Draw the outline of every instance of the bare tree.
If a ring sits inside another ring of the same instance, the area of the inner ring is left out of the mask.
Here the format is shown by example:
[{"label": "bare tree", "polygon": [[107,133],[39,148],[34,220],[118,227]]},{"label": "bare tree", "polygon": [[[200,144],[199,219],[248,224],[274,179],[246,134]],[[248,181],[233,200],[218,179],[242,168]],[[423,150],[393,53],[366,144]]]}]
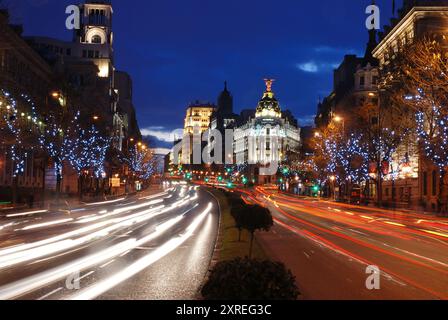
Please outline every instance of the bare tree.
[{"label": "bare tree", "polygon": [[444,36],[430,37],[428,36],[407,44],[396,54],[393,66],[388,67],[386,81],[395,89],[389,99],[396,104],[400,104],[410,113],[414,114],[415,132],[418,138],[421,155],[431,162],[440,171],[440,181],[438,201],[440,210],[447,205],[447,199],[443,199],[444,180],[448,163],[448,132],[447,128],[448,118],[448,54],[446,48],[446,40]]}]

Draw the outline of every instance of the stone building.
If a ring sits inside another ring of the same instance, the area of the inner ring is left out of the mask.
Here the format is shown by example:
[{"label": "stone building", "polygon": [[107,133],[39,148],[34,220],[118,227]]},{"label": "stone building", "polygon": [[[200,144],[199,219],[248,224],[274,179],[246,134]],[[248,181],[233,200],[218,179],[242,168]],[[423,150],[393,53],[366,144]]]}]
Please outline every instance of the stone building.
[{"label": "stone building", "polygon": [[[397,151],[391,164],[391,169],[396,177],[393,179],[389,177],[383,186],[383,197],[386,201],[416,207],[421,207],[427,210],[440,210],[439,196],[440,186],[440,176],[434,165],[418,152],[417,143],[408,143],[400,146]],[[394,62],[394,54],[399,51],[401,46],[426,35],[445,35],[448,25],[448,2],[443,0],[405,0],[398,14],[398,18],[392,19],[391,23],[380,35],[380,42],[373,51],[373,56],[379,60],[380,68]]]},{"label": "stone building", "polygon": [[[14,151],[12,147],[18,143],[16,135],[12,134],[7,125],[6,120],[14,120],[23,132],[29,131],[31,135],[36,128],[42,126],[40,120],[33,117],[34,113],[41,114],[61,107],[58,99],[53,99],[52,94],[58,90],[52,68],[21,38],[22,27],[9,25],[8,11],[0,11],[0,144],[0,202],[12,200],[26,202],[31,195],[36,202],[42,194],[46,184],[45,177],[45,171],[47,167],[47,157],[35,143],[26,139],[23,134],[20,142],[22,147],[26,152],[26,156],[19,172],[14,173],[18,165],[13,156]],[[16,106],[11,106],[14,101]]]},{"label": "stone building", "polygon": [[[277,166],[282,163],[287,153],[292,152],[299,152],[301,142],[300,135],[300,129],[297,125],[297,121],[291,119],[291,113],[283,114],[279,103],[272,89],[273,80],[268,79],[266,82],[266,90],[263,95],[257,106],[254,117],[250,117],[235,128],[234,135],[234,146],[235,160],[237,164],[244,164],[248,166],[245,172],[247,178],[253,181],[257,184],[272,184],[277,183]],[[261,169],[269,167],[272,164],[277,164],[275,171],[265,175],[261,175]]]}]

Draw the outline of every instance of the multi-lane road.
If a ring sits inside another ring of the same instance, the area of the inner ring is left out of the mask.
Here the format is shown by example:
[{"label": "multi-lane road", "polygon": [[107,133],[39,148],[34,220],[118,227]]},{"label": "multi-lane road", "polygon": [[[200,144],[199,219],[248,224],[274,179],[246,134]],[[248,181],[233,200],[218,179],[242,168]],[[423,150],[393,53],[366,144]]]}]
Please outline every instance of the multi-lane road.
[{"label": "multi-lane road", "polygon": [[219,219],[218,205],[208,193],[191,186],[177,186],[155,194],[147,194],[106,202],[87,204],[68,210],[57,211],[35,210],[19,212],[0,217],[0,300],[7,299],[193,299],[197,297],[198,291],[208,270],[215,244]]},{"label": "multi-lane road", "polygon": [[[208,270],[215,246],[219,223],[219,207],[214,198],[204,189],[192,186],[178,185],[157,193],[145,194],[107,202],[86,204],[67,210],[32,210],[14,213],[0,217],[0,299],[195,299]],[[448,219],[410,212],[392,211],[337,203],[310,198],[300,198],[263,188],[237,190],[246,201],[260,204],[269,208],[273,215],[275,224],[271,232],[258,234],[258,241],[272,259],[283,261],[296,277],[303,299],[448,299]],[[380,269],[380,289],[369,290],[365,283],[370,274],[365,271],[371,265]]]},{"label": "multi-lane road", "polygon": [[[304,299],[448,299],[448,219],[410,212],[391,211],[368,207],[362,207],[319,200],[310,198],[299,198],[263,188],[257,188],[253,191],[242,190],[245,199],[268,207],[273,214],[275,225],[271,232],[258,234],[258,240],[272,258],[283,261],[295,274]],[[380,290],[369,290],[366,285],[366,280],[371,273],[366,273],[367,266],[377,266],[380,271]]]}]

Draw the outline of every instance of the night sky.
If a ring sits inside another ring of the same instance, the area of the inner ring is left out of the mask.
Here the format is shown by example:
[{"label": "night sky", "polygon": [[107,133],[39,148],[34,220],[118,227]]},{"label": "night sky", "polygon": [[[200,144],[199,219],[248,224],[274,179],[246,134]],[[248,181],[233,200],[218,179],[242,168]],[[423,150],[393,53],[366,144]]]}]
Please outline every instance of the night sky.
[{"label": "night sky", "polygon": [[[225,80],[229,81],[229,88],[234,95],[236,111],[255,107],[262,94],[264,87],[263,78],[272,77],[276,79],[274,89],[283,109],[291,109],[302,125],[306,125],[315,113],[318,98],[328,95],[332,88],[332,69],[341,62],[345,54],[363,54],[367,40],[364,10],[371,0],[221,0],[116,0],[111,2],[114,7],[115,61],[117,69],[129,72],[134,80],[134,103],[137,109],[139,125],[144,133],[156,136],[162,141],[169,140],[169,132],[183,126],[184,110],[189,103],[195,100],[215,102]],[[9,4],[14,21],[24,24],[25,34],[54,37],[67,40],[71,39],[71,32],[65,29],[65,6],[79,1],[59,0],[10,0]],[[392,0],[380,0],[382,25],[388,23],[392,10]]]}]

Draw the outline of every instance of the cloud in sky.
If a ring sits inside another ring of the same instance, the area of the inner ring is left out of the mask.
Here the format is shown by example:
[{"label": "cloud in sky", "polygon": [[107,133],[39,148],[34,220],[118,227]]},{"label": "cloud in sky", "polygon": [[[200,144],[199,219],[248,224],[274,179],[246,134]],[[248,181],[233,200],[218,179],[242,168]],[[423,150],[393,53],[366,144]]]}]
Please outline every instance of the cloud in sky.
[{"label": "cloud in sky", "polygon": [[349,48],[333,47],[332,46],[322,45],[323,46],[318,46],[314,48],[314,52],[319,53],[326,54],[343,55],[350,54],[354,54],[361,55],[361,54],[358,50]]},{"label": "cloud in sky", "polygon": [[155,148],[151,150],[157,155],[162,155],[164,156],[168,154],[171,150],[168,148]]},{"label": "cloud in sky", "polygon": [[307,73],[317,73],[328,72],[332,71],[339,66],[338,65],[337,63],[319,62],[317,62],[312,60],[310,61],[299,63],[297,63],[296,66],[300,71]]},{"label": "cloud in sky", "polygon": [[300,117],[298,118],[299,126],[303,127],[308,126],[314,126],[315,116],[316,115],[305,115],[307,116]]},{"label": "cloud in sky", "polygon": [[183,129],[170,130],[162,126],[150,126],[152,127],[145,128],[141,130],[142,135],[145,136],[153,137],[159,141],[162,142],[171,143],[178,139],[182,138]]}]

